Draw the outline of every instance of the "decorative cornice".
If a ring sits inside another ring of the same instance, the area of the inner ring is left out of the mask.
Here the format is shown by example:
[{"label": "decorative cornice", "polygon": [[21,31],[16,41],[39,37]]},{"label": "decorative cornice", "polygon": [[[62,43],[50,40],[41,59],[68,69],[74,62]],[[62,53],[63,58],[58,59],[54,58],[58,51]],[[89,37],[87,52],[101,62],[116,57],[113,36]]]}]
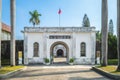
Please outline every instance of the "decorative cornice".
[{"label": "decorative cornice", "polygon": [[22,32],[94,32],[95,31],[95,27],[24,27],[24,31]]}]

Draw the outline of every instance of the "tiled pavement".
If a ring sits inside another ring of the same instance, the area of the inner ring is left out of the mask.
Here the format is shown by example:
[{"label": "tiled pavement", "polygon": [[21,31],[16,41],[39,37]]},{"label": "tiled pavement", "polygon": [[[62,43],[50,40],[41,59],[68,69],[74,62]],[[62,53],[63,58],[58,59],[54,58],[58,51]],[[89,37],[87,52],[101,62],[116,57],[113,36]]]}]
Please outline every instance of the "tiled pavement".
[{"label": "tiled pavement", "polygon": [[[14,76],[10,78],[6,79],[3,80],[111,80],[97,73],[92,70],[91,69],[92,65],[72,65],[72,66],[65,63],[62,63],[66,61],[65,59],[61,59],[57,58],[54,62],[56,63],[49,66],[41,65],[30,65],[32,66],[28,65],[26,70],[21,72],[22,73],[17,74]],[[61,61],[62,60],[64,61]]]},{"label": "tiled pavement", "polygon": [[17,74],[11,78],[7,79],[4,80],[111,80],[107,78],[103,76],[102,76],[99,74],[91,70],[91,66],[87,65],[75,65],[73,66],[67,65],[60,66],[56,65],[58,66],[54,65],[48,66],[39,65],[35,65],[33,66],[29,66],[28,65],[27,70],[24,71],[18,74]]}]

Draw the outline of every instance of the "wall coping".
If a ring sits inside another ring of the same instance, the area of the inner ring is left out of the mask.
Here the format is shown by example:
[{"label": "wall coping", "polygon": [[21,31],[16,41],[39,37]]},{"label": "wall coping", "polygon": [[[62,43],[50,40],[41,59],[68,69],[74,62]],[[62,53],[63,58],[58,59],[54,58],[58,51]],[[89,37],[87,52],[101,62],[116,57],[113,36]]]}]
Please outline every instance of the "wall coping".
[{"label": "wall coping", "polygon": [[39,32],[43,32],[42,33],[46,32],[50,33],[48,32],[96,32],[95,28],[96,29],[95,27],[24,27],[24,31],[21,32],[37,32],[35,33]]}]

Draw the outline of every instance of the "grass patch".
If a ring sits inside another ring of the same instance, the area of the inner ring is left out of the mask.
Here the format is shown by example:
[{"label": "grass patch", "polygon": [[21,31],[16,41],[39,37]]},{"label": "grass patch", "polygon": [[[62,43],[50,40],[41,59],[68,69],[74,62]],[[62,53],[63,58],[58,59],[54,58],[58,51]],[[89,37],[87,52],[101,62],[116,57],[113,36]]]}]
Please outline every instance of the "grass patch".
[{"label": "grass patch", "polygon": [[17,70],[24,67],[25,66],[16,66],[12,67],[10,66],[6,66],[0,69],[0,74],[4,74],[9,72]]},{"label": "grass patch", "polygon": [[115,74],[120,75],[120,71],[115,71],[111,72],[111,73]]},{"label": "grass patch", "polygon": [[120,75],[120,71],[116,71],[117,67],[118,66],[105,66],[107,67],[98,66],[97,68],[101,69],[105,71],[113,74],[117,74]]},{"label": "grass patch", "polygon": [[117,65],[118,63],[118,59],[108,59],[108,65]]},{"label": "grass patch", "polygon": [[111,72],[116,71],[117,67],[115,66],[108,66],[104,67],[100,66],[101,67],[97,67],[103,70],[111,73]]}]

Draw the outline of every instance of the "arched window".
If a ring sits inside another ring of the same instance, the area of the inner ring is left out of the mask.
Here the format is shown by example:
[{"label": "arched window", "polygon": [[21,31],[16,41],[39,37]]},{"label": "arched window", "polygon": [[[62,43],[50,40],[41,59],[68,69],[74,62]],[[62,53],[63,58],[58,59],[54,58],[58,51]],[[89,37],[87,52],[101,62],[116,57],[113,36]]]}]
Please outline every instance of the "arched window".
[{"label": "arched window", "polygon": [[35,57],[39,57],[38,52],[39,54],[39,43],[36,42],[33,44],[34,48],[34,52],[33,56]]},{"label": "arched window", "polygon": [[81,45],[81,56],[86,56],[86,46],[85,42],[82,42]]}]

